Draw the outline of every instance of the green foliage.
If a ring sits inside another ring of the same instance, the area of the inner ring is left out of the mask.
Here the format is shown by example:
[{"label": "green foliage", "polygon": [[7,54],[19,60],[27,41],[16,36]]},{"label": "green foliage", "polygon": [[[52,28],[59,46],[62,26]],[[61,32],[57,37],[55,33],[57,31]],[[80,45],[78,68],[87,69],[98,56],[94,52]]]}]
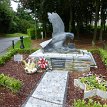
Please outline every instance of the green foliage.
[{"label": "green foliage", "polygon": [[35,26],[28,21],[24,19],[20,19],[22,20],[19,20],[18,24],[19,32],[23,33],[27,33],[27,29],[29,28],[33,28]]},{"label": "green foliage", "polygon": [[0,2],[0,27],[1,25],[0,32],[3,33],[7,33],[9,30],[13,17],[13,12],[11,8],[10,7],[10,0],[3,0],[1,1]]},{"label": "green foliage", "polygon": [[6,64],[4,63],[9,60],[10,60],[12,56],[16,53],[16,50],[12,50],[8,52],[5,54],[5,55],[0,57],[0,65]]},{"label": "green foliage", "polygon": [[17,15],[20,19],[24,19],[30,21],[32,23],[34,23],[35,22],[33,18],[32,19],[32,15],[31,12],[26,11],[26,9],[24,9],[19,3],[18,6],[17,11]]},{"label": "green foliage", "polygon": [[18,80],[17,80],[14,78],[8,77],[10,76],[5,76],[4,74],[0,74],[0,85],[4,86],[10,89],[11,91],[16,93],[17,92],[21,89],[22,85],[22,82]]},{"label": "green foliage", "polygon": [[27,34],[32,38],[30,39],[35,39],[36,37],[35,33],[35,29],[33,28],[29,28],[31,29],[27,29]]},{"label": "green foliage", "polygon": [[34,27],[34,20],[32,16],[31,18],[31,16],[27,11],[25,12],[23,8],[20,12],[19,10],[20,10],[19,8],[18,12],[14,12],[10,6],[10,0],[3,0],[1,1],[0,2],[0,26],[2,26],[0,30],[0,33],[14,33],[18,32],[23,33],[27,33],[27,29],[30,28]]},{"label": "green foliage", "polygon": [[106,81],[104,81],[104,80],[99,83],[98,80],[97,80],[95,75],[91,75],[93,76],[82,77],[80,80],[81,82],[86,84],[86,90],[99,89],[105,91],[107,91],[106,86]]},{"label": "green foliage", "polygon": [[13,23],[11,31],[14,31],[15,29],[15,32],[27,33],[27,29],[30,28],[34,28],[34,24],[35,22],[33,18],[28,11],[26,11],[23,7],[18,4],[18,6],[17,13],[15,13],[15,17],[14,17],[13,21],[12,25]]},{"label": "green foliage", "polygon": [[91,99],[89,99],[87,103],[85,100],[79,100],[81,99],[77,100],[74,100],[74,102],[73,107],[107,107],[107,105],[106,104],[102,105],[98,102],[94,101]]},{"label": "green foliage", "polygon": [[27,29],[29,28],[33,28],[34,27],[34,23],[31,23],[31,21],[25,19],[21,19],[17,16],[16,15],[13,19],[13,20],[11,24],[9,32],[12,33],[18,32],[23,33],[27,33]]},{"label": "green foliage", "polygon": [[16,16],[16,13],[14,13],[13,21],[12,21],[10,26],[9,33],[14,33],[19,32],[19,28],[20,24],[19,25],[20,19],[20,18]]}]

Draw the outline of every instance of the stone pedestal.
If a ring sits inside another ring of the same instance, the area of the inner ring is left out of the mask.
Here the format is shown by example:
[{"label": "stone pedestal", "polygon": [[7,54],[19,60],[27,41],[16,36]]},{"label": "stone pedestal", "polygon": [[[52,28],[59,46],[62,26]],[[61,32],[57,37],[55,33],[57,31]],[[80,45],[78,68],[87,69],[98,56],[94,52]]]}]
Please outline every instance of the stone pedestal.
[{"label": "stone pedestal", "polygon": [[82,72],[86,71],[90,71],[90,67],[97,67],[96,63],[91,53],[89,52],[86,51],[88,50],[78,50],[75,52],[69,53],[63,54],[65,53],[44,53],[41,49],[39,50],[38,50],[30,55],[29,56],[29,57],[34,59],[35,58],[36,60],[40,58],[41,57],[45,57],[48,61],[50,66],[54,69],[60,69],[67,70],[71,71],[69,70],[76,71],[84,71]]}]

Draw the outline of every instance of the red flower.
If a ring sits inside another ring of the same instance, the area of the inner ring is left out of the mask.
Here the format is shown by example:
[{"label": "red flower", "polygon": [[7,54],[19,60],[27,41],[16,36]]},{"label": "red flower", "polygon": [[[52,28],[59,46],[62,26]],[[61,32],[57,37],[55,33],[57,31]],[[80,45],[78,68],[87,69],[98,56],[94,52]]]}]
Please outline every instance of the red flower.
[{"label": "red flower", "polygon": [[46,69],[47,65],[48,67],[48,62],[45,58],[41,57],[43,58],[39,58],[38,65],[41,69]]}]

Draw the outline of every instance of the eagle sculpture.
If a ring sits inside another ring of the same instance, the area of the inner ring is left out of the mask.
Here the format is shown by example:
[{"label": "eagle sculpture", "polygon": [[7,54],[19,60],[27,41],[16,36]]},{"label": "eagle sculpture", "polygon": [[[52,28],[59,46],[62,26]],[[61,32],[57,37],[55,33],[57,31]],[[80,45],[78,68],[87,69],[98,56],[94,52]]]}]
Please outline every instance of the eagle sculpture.
[{"label": "eagle sculpture", "polygon": [[53,28],[52,39],[49,40],[41,43],[40,45],[42,46],[44,52],[56,52],[61,53],[70,52],[76,49],[75,48],[75,47],[73,43],[70,43],[66,44],[65,42],[68,37],[71,42],[74,38],[74,34],[69,32],[65,32],[65,29],[64,24],[62,20],[58,14],[53,12],[52,13],[48,13],[48,18],[50,22],[51,23],[52,23]]}]

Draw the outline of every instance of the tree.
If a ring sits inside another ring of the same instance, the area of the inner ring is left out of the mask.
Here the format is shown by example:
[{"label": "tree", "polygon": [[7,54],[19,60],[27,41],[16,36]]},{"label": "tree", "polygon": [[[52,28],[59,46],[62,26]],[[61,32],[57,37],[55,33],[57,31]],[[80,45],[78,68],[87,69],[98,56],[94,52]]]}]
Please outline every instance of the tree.
[{"label": "tree", "polygon": [[24,9],[19,3],[18,6],[16,14],[20,19],[24,19],[33,23],[34,23],[34,20],[32,15],[30,11],[29,13],[29,11]]},{"label": "tree", "polygon": [[10,6],[10,0],[1,0],[0,3],[0,26],[2,26],[0,30],[1,33],[5,33],[8,32],[11,25],[11,24],[13,17],[13,11],[11,7]]},{"label": "tree", "polygon": [[100,4],[100,0],[95,0],[96,9],[95,14],[95,25],[94,34],[92,42],[92,46],[94,46],[96,42],[97,30],[97,23],[99,19],[99,14]]},{"label": "tree", "polygon": [[101,3],[101,17],[100,15],[101,19],[101,27],[100,32],[99,41],[102,42],[103,40],[103,34],[105,22],[106,18],[105,19],[106,13],[105,15],[107,6],[107,1],[106,0],[102,0]]},{"label": "tree", "polygon": [[[91,29],[92,24],[93,21],[96,23],[95,24],[92,30],[94,30],[94,34],[93,36],[92,43],[94,46],[96,41],[97,35],[97,23],[100,18],[99,16],[99,12],[102,11],[101,14],[101,19],[103,24],[101,25],[104,26],[105,26],[105,24],[104,20],[106,20],[105,15],[105,14],[107,11],[107,4],[105,7],[106,0],[17,0],[15,1],[19,1],[23,4],[22,5],[24,8],[32,10],[32,11],[30,12],[35,13],[35,17],[38,17],[39,21],[43,23],[44,32],[46,32],[46,27],[47,23],[49,23],[47,16],[47,12],[57,12],[61,17],[64,22],[65,26],[66,29],[64,30],[68,31],[68,30],[73,32],[77,32],[77,36],[79,37],[80,33],[85,33],[90,30],[88,27],[90,26]],[[101,11],[100,8],[100,7],[103,7]],[[102,37],[103,36],[100,36],[100,40]],[[102,27],[100,28],[104,29]],[[100,3],[102,2],[103,4]],[[101,32],[100,34],[102,34]],[[95,19],[95,21],[94,20]]]}]

